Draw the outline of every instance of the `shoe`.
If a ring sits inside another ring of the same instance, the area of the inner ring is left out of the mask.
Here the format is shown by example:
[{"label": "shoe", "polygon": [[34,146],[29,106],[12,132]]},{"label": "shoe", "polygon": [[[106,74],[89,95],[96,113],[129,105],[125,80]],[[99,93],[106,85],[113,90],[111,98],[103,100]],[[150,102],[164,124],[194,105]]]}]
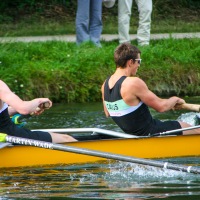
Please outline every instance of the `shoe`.
[{"label": "shoe", "polygon": [[107,8],[111,8],[115,5],[115,1],[117,0],[103,0],[103,5]]}]

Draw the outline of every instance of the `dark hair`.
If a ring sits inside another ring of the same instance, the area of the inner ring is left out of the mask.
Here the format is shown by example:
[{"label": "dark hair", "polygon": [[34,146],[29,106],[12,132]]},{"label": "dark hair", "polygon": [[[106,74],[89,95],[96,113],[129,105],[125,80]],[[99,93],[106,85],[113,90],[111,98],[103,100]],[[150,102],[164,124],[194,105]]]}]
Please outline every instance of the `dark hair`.
[{"label": "dark hair", "polygon": [[141,54],[141,52],[137,47],[132,45],[133,44],[127,43],[123,43],[119,45],[115,50],[114,55],[114,59],[116,66],[116,67],[120,67],[125,68],[126,66],[126,62],[131,59],[133,59],[133,61],[138,58],[138,54]]}]

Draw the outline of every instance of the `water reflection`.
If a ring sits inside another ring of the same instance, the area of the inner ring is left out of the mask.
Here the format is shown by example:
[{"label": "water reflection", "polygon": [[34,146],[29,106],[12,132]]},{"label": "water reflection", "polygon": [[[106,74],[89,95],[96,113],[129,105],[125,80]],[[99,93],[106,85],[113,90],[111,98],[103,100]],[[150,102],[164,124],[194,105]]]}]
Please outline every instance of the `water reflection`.
[{"label": "water reflection", "polygon": [[1,170],[0,177],[0,196],[4,199],[21,199],[28,198],[41,199],[48,196],[49,199],[62,197],[66,198],[93,199],[154,199],[174,197],[182,197],[182,199],[188,199],[188,195],[193,196],[193,197],[200,194],[200,179],[195,175],[160,169],[153,167],[144,166],[121,162],[117,162],[115,163],[100,163],[75,166],[66,166],[31,169],[23,169]]}]

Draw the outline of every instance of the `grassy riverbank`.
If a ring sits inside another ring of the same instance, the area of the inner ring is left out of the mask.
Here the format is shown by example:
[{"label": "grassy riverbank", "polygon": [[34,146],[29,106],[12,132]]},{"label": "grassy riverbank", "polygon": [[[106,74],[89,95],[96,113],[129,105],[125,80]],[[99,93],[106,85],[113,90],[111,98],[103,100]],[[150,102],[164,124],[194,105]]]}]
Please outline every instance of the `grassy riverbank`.
[{"label": "grassy riverbank", "polygon": [[[100,88],[104,80],[116,69],[113,60],[113,54],[114,50],[118,44],[118,41],[106,42],[102,42],[103,48],[97,48],[90,44],[85,44],[79,47],[74,43],[70,43],[54,41],[49,42],[21,43],[23,42],[13,43],[4,43],[0,44],[0,69],[1,79],[5,81],[19,96],[25,99],[29,99],[42,96],[51,98],[54,102],[76,102],[99,101],[101,100]],[[145,80],[150,88],[159,95],[166,96],[170,95],[193,96],[199,96],[200,92],[200,39],[167,39],[165,40],[151,40],[151,46],[141,47],[142,53],[142,64],[138,72],[138,76]],[[136,45],[136,41],[131,42]]]},{"label": "grassy riverbank", "polygon": [[[0,69],[1,79],[5,81],[18,95],[24,99],[29,99],[43,96],[51,98],[55,102],[76,102],[99,101],[101,100],[100,88],[105,78],[114,72],[115,68],[113,60],[113,54],[114,50],[118,44],[118,41],[106,42],[102,42],[103,48],[99,49],[89,44],[77,47],[75,43],[57,42],[50,42],[21,43],[0,43]],[[152,41],[150,46],[141,48],[142,52],[142,65],[137,74],[146,81],[150,89],[159,95],[166,96],[170,95],[193,96],[200,95],[200,39],[169,39],[163,40]],[[11,0],[6,8],[4,3],[0,7],[0,36],[31,36],[52,35],[75,34],[75,20],[77,1],[63,1],[59,3],[56,1],[29,1],[17,3]],[[172,2],[171,0],[164,1],[154,0],[153,3],[152,24],[151,33],[200,32],[199,20],[200,10],[200,4],[196,1],[177,0]],[[118,8],[116,0],[116,5],[110,9],[103,7],[103,33],[110,34],[117,34],[117,10]],[[137,30],[138,18],[137,6],[133,0],[130,34],[135,34]],[[136,41],[131,42],[136,45]]]}]

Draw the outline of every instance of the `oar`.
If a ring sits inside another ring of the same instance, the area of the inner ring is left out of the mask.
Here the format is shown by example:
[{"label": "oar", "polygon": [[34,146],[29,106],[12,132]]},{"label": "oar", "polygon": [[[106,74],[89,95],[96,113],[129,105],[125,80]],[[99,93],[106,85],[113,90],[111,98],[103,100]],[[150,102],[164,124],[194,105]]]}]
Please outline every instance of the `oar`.
[{"label": "oar", "polygon": [[178,104],[174,107],[177,109],[181,109],[193,111],[200,112],[200,105],[196,104],[191,104],[186,103],[182,104]]},{"label": "oar", "polygon": [[146,159],[131,157],[118,154],[114,154],[106,152],[98,151],[82,148],[75,147],[62,145],[60,144],[56,144],[48,142],[39,141],[30,139],[23,138],[11,136],[9,136],[3,133],[0,133],[0,141],[2,142],[6,142],[19,144],[23,145],[32,146],[43,148],[56,150],[81,154],[92,156],[100,157],[104,158],[117,160],[134,163],[151,166],[168,169],[185,172],[197,174],[200,174],[200,168],[191,166],[179,165],[166,162],[159,161]]}]

